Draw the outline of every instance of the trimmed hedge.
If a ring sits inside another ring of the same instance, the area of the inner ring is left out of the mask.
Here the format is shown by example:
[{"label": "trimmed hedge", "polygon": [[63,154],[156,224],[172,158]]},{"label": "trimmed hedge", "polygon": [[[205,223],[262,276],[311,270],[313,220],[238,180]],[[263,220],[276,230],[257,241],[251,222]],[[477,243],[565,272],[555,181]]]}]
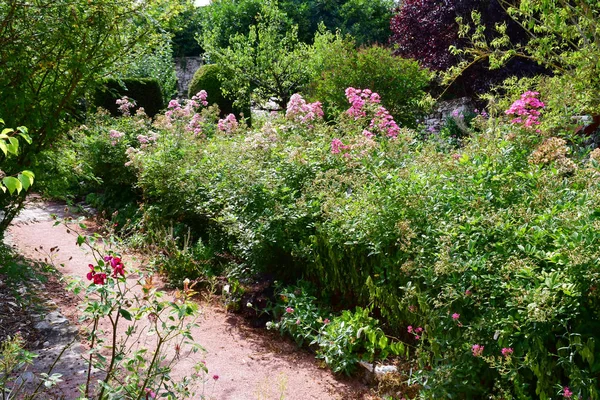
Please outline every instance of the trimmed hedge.
[{"label": "trimmed hedge", "polygon": [[220,67],[216,64],[208,64],[200,67],[195,73],[188,90],[189,99],[203,89],[209,94],[207,100],[210,105],[217,104],[219,108],[221,117],[224,117],[232,113],[236,115],[239,120],[240,113],[243,113],[247,121],[249,121],[250,115],[250,109],[241,110],[234,106],[234,100],[226,98],[222,93],[221,87],[223,83],[219,77]]},{"label": "trimmed hedge", "polygon": [[95,91],[94,102],[94,106],[104,108],[110,111],[112,115],[120,115],[116,100],[126,96],[135,100],[137,107],[143,107],[148,116],[153,117],[160,111],[165,108],[161,86],[158,80],[151,78],[127,78],[120,81],[116,79],[110,78],[102,81],[100,87]]}]

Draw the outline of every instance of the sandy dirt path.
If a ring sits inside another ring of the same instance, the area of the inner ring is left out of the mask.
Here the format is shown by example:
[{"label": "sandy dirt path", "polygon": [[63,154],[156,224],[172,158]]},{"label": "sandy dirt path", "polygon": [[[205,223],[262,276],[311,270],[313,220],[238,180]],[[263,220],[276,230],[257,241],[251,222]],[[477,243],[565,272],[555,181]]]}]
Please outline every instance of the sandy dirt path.
[{"label": "sandy dirt path", "polygon": [[[178,376],[189,374],[193,365],[201,360],[205,360],[209,370],[209,376],[218,375],[218,381],[209,381],[204,390],[208,398],[222,400],[281,399],[294,400],[363,399],[370,398],[365,387],[356,381],[336,378],[327,370],[320,368],[313,355],[297,348],[294,344],[280,336],[264,330],[251,328],[238,316],[225,312],[220,306],[202,305],[202,314],[198,326],[192,333],[195,340],[206,349],[206,353],[183,357],[175,367],[173,375]],[[91,254],[76,245],[74,236],[63,226],[55,226],[49,214],[62,212],[63,204],[38,202],[29,204],[9,229],[9,239],[21,254],[29,259],[43,261],[47,256],[44,252],[57,245],[60,250],[53,259],[55,265],[64,264],[57,269],[65,276],[82,277],[89,271],[87,265],[93,261]],[[47,290],[62,312],[71,322],[76,324],[78,313],[73,297],[61,293],[60,287]],[[137,262],[130,256],[124,258],[125,264]]]}]

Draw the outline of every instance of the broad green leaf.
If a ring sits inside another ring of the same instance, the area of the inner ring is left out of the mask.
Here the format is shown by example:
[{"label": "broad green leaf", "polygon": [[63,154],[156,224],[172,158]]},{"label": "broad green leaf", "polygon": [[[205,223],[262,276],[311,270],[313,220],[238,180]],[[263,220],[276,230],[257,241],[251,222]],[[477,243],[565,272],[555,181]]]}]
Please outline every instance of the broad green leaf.
[{"label": "broad green leaf", "polygon": [[29,179],[29,186],[31,186],[33,184],[35,176],[34,173],[28,170],[25,170],[20,173]]},{"label": "broad green leaf", "polygon": [[8,140],[11,143],[7,144],[7,148],[8,152],[13,154],[16,155],[18,154],[18,148],[19,144],[17,139],[13,137],[9,137]]},{"label": "broad green leaf", "polygon": [[29,176],[22,174],[24,173],[19,173],[18,175],[18,179],[21,183],[24,190],[27,190],[31,185],[33,181]]},{"label": "broad green leaf", "polygon": [[12,177],[4,177],[2,181],[3,183],[9,191],[10,194],[13,194],[16,190],[19,194],[22,189],[22,185],[20,181],[16,178]]},{"label": "broad green leaf", "polygon": [[3,129],[0,135],[1,135],[0,137],[8,137],[8,134],[14,131],[10,128],[6,128],[4,129]]},{"label": "broad green leaf", "polygon": [[28,131],[26,127],[22,126],[17,128],[18,134],[29,144],[33,143],[32,142],[32,140],[28,133]]},{"label": "broad green leaf", "polygon": [[6,157],[8,154],[8,150],[5,141],[0,139],[0,150],[2,150]]},{"label": "broad green leaf", "polygon": [[119,314],[125,318],[126,320],[130,321],[132,320],[132,316],[131,316],[130,312],[124,309],[120,308],[119,310]]}]

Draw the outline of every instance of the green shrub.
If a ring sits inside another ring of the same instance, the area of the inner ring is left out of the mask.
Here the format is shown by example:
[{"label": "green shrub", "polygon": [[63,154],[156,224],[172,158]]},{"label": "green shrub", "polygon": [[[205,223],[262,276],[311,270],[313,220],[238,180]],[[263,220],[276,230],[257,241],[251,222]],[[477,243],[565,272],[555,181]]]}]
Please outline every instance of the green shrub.
[{"label": "green shrub", "polygon": [[[221,118],[231,113],[234,113],[239,117],[241,111],[233,107],[234,100],[228,98],[223,95],[221,88],[222,83],[219,77],[220,67],[215,64],[208,64],[200,67],[195,73],[188,90],[188,96],[190,98],[202,90],[206,91],[208,95],[207,100],[210,105],[216,104],[219,108]],[[250,109],[243,111],[245,117],[250,118]]]},{"label": "green shrub", "polygon": [[163,101],[163,94],[158,80],[150,78],[127,78],[120,80],[110,78],[104,80],[96,91],[94,99],[94,105],[109,110],[112,115],[116,116],[120,115],[116,101],[125,96],[135,100],[136,106],[143,108],[148,116],[153,117],[160,111],[166,107]]},{"label": "green shrub", "polygon": [[[322,354],[338,354],[341,371],[359,354],[378,354],[375,347],[354,346],[346,329],[347,325],[373,327],[371,316],[362,314],[371,304],[394,336],[404,337],[418,367],[412,379],[422,385],[425,398],[555,398],[566,385],[581,398],[597,398],[600,349],[595,343],[600,322],[600,237],[598,221],[600,198],[600,150],[588,154],[570,149],[562,138],[545,138],[544,123],[527,128],[511,122],[508,115],[493,112],[489,120],[479,116],[472,122],[482,133],[465,138],[463,146],[454,154],[439,150],[438,143],[416,142],[414,132],[402,129],[394,139],[381,135],[368,138],[361,133],[369,122],[344,115],[331,125],[317,119],[307,124],[291,119],[276,119],[242,135],[222,133],[206,115],[200,115],[212,134],[200,135],[186,129],[188,116],[165,125],[160,115],[153,126],[161,131],[157,142],[131,155],[136,174],[135,186],[164,222],[187,223],[194,237],[201,237],[219,253],[225,252],[247,276],[261,271],[287,283],[303,278],[315,285],[321,298],[330,299],[345,308],[364,307],[356,313],[342,314],[342,323],[327,328],[329,341]],[[302,314],[299,326],[288,311],[286,329],[297,339],[314,330],[321,311],[309,304],[309,296],[302,295],[291,300]]]},{"label": "green shrub", "polygon": [[362,89],[368,88],[381,95],[382,103],[401,126],[415,128],[418,124],[417,120],[424,116],[427,109],[425,105],[426,91],[431,75],[427,70],[420,67],[416,61],[396,57],[391,50],[380,46],[373,46],[356,50],[352,40],[324,32],[315,38],[315,54],[312,62],[314,71],[312,81],[306,90],[307,97],[314,101],[322,101],[326,115],[329,119],[348,109],[349,105],[344,93],[346,88],[351,87]]}]

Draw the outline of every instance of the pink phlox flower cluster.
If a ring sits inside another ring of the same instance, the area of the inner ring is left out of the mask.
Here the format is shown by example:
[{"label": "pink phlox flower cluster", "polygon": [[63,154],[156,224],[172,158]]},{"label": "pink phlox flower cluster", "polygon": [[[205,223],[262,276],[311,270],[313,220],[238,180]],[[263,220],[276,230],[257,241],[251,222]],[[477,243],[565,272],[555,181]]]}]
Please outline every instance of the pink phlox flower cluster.
[{"label": "pink phlox flower cluster", "polygon": [[177,99],[173,99],[172,101],[171,99],[168,105],[168,109],[176,109],[181,108],[181,106]]},{"label": "pink phlox flower cluster", "polygon": [[379,94],[373,92],[369,89],[363,89],[365,90],[357,89],[352,87],[348,87],[345,91],[346,96],[348,101],[351,105],[350,109],[346,110],[348,114],[356,119],[366,116],[366,112],[364,108],[365,105],[374,104],[380,103],[380,98]]},{"label": "pink phlox flower cluster", "polygon": [[110,138],[114,139],[118,139],[124,136],[124,133],[114,130],[110,130],[109,135],[110,133]]},{"label": "pink phlox flower cluster", "polygon": [[407,329],[408,333],[410,333],[414,335],[416,340],[419,340],[421,337],[421,333],[423,332],[423,328],[421,327],[413,328],[413,326],[408,326]]},{"label": "pink phlox flower cluster", "polygon": [[188,131],[193,133],[197,136],[201,134],[202,130],[201,123],[204,122],[204,118],[199,114],[195,113],[190,120],[186,128]]},{"label": "pink phlox flower cluster", "polygon": [[324,115],[321,102],[307,103],[300,94],[294,94],[288,103],[286,111],[286,118],[299,122],[306,123],[313,121],[318,118],[322,119]]},{"label": "pink phlox flower cluster", "polygon": [[112,273],[113,278],[117,278],[118,275],[125,276],[124,273],[124,265],[119,257],[108,256],[104,256],[104,260],[113,270],[113,275]]},{"label": "pink phlox flower cluster", "polygon": [[286,309],[286,313],[293,313],[294,311],[294,309],[290,307],[287,307]]},{"label": "pink phlox flower cluster", "polygon": [[344,145],[342,141],[338,138],[334,138],[331,143],[331,153],[334,154],[339,154],[342,150],[346,150],[350,148],[348,145]]},{"label": "pink phlox flower cluster", "polygon": [[474,357],[478,357],[482,356],[484,350],[484,346],[482,346],[478,344],[474,344],[471,349],[472,353]]},{"label": "pink phlox flower cluster", "polygon": [[381,106],[380,106],[377,111],[374,118],[371,120],[370,127],[371,129],[375,128],[382,132],[386,135],[391,138],[396,138],[400,132],[400,128],[399,127],[390,114],[388,110]]},{"label": "pink phlox flower cluster", "polygon": [[107,275],[106,273],[99,273],[95,271],[95,269],[94,265],[90,264],[89,263],[90,272],[88,272],[86,276],[88,280],[93,281],[93,284],[98,285],[103,285],[106,283]]},{"label": "pink phlox flower cluster", "polygon": [[504,357],[507,357],[513,354],[514,351],[513,348],[502,348],[501,352]]},{"label": "pink phlox flower cluster", "polygon": [[348,100],[352,107],[345,112],[356,120],[367,116],[367,112],[375,114],[370,123],[369,130],[364,130],[363,133],[367,138],[372,138],[376,135],[372,130],[376,130],[389,137],[395,138],[400,134],[400,129],[393,117],[386,108],[380,105],[381,100],[379,94],[373,92],[369,89],[357,89],[352,87],[348,87],[345,92]]},{"label": "pink phlox flower cluster", "polygon": [[521,98],[513,103],[505,112],[505,114],[515,116],[511,121],[512,124],[523,124],[526,128],[530,128],[540,124],[539,118],[542,110],[546,105],[536,97],[540,94],[537,92],[527,91],[521,95]]},{"label": "pink phlox flower cluster", "polygon": [[457,320],[460,318],[460,314],[456,313],[453,313],[452,315],[452,319],[456,321]]},{"label": "pink phlox flower cluster", "polygon": [[132,115],[130,113],[131,109],[135,107],[135,102],[130,99],[127,97],[123,97],[120,99],[116,99],[116,104],[119,106],[118,109],[124,116],[128,116]]},{"label": "pink phlox flower cluster", "polygon": [[202,90],[193,96],[191,100],[195,102],[200,102],[204,107],[208,106],[207,96],[208,96],[206,91],[204,90]]},{"label": "pink phlox flower cluster", "polygon": [[137,136],[137,139],[139,143],[143,145],[146,144],[153,142],[155,142],[158,138],[158,134],[156,133],[151,132],[150,135],[143,135],[141,134]]},{"label": "pink phlox flower cluster", "polygon": [[228,134],[232,133],[237,129],[239,125],[237,120],[234,114],[228,114],[225,119],[220,119],[218,122],[217,126],[218,130],[219,130]]},{"label": "pink phlox flower cluster", "polygon": [[569,387],[565,386],[563,389],[563,397],[566,398],[572,398],[573,394]]}]

